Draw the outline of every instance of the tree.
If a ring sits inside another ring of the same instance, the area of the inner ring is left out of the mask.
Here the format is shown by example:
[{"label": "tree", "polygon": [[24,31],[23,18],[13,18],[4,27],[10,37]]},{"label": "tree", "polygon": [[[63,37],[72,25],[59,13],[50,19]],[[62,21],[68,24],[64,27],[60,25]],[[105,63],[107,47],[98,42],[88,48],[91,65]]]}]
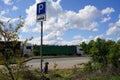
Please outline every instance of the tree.
[{"label": "tree", "polygon": [[120,45],[118,40],[117,42],[110,40],[106,40],[98,38],[97,40],[96,38],[96,41],[91,40],[87,45],[82,44],[83,47],[83,45],[88,47],[87,49],[91,58],[91,62],[90,66],[94,67],[92,69],[96,68],[95,69],[97,70],[100,69],[105,72],[106,71],[109,66],[110,68],[110,65],[115,68],[116,71],[116,69],[119,70],[120,64],[120,60],[119,62],[120,58]]},{"label": "tree", "polygon": [[14,27],[12,27],[14,26],[10,23],[11,19],[7,21],[7,23],[0,21],[0,34],[4,41],[13,41],[18,40],[19,36],[18,38],[18,31],[22,26],[23,28],[24,22],[23,24],[22,19],[23,18],[19,17],[19,21],[17,25]]},{"label": "tree", "polygon": [[18,36],[18,32],[21,27],[23,27],[24,24],[22,20],[22,19],[21,15],[18,20],[18,24],[15,25],[17,26],[13,26],[11,22],[12,19],[11,19],[6,22],[4,22],[0,21],[0,35],[2,39],[5,51],[4,49],[4,51],[3,55],[9,53],[7,52],[11,53],[10,52],[14,54],[15,56],[14,49],[9,50],[11,49],[8,48],[12,47],[13,48],[17,46],[19,37]]},{"label": "tree", "polygon": [[92,43],[92,46],[90,50],[90,55],[92,58],[93,63],[98,64],[102,64],[99,66],[103,67],[107,67],[108,63],[107,54],[108,56],[108,45],[107,45],[105,40],[103,39],[98,38],[97,40],[96,38],[96,41]]},{"label": "tree", "polygon": [[108,53],[109,53],[107,57],[108,57],[108,62],[114,66],[114,67],[118,67],[119,63],[120,55],[120,46],[118,42],[117,43],[113,41],[109,40],[110,41],[107,41],[108,46],[109,44],[108,49]]},{"label": "tree", "polygon": [[79,45],[83,48],[83,50],[84,54],[88,54],[87,44],[85,42],[81,42],[83,43]]},{"label": "tree", "polygon": [[[14,50],[15,49],[9,49],[8,51],[8,46],[12,45],[13,46],[15,46],[18,42],[19,37],[18,36],[18,32],[20,28],[24,26],[24,22],[22,21],[22,17],[20,16],[18,20],[18,22],[16,22],[16,26],[14,22],[14,24],[15,26],[12,25],[12,23],[10,23],[12,19],[11,19],[6,22],[0,21],[0,35],[5,44],[5,47],[3,48],[5,48],[2,53],[2,58],[3,56],[2,62],[3,60],[3,65],[7,68],[9,75],[11,79],[11,80],[15,80],[13,73],[13,71],[10,65],[11,64],[10,59],[6,58],[7,55],[10,54],[11,50],[15,55]],[[9,45],[9,42],[13,42],[12,43]]]}]

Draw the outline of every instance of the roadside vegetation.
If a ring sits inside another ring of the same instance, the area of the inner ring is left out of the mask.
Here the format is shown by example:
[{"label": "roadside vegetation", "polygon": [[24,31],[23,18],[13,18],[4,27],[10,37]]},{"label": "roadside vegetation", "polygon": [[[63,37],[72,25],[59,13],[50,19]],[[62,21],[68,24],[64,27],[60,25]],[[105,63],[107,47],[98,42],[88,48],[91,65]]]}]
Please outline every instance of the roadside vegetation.
[{"label": "roadside vegetation", "polygon": [[[18,61],[15,59],[22,57],[22,53],[21,55],[18,50],[15,50],[16,44],[18,43],[19,35],[18,37],[19,29],[24,26],[24,24],[21,17],[20,17],[18,21],[16,26],[13,26],[10,22],[11,20],[5,23],[5,22],[0,21],[0,36],[2,36],[3,40],[4,42],[5,40],[6,45],[0,45],[5,47],[2,49],[0,47],[0,63],[4,65],[0,69],[0,80],[120,80],[120,40],[119,40],[116,42],[111,40],[107,40],[101,39],[99,38],[94,41],[95,40],[92,40],[88,43],[83,42],[83,43],[79,45],[83,48],[85,54],[91,57],[91,60],[87,63],[77,64],[73,66],[73,69],[68,69],[58,70],[57,68],[57,64],[54,64],[54,70],[49,70],[48,74],[41,73],[39,69],[31,70],[31,66],[27,66],[23,61],[22,59]],[[11,46],[6,44],[8,42],[11,41],[12,41],[12,48],[8,48]],[[30,39],[26,39],[23,44],[23,46],[24,46],[26,42],[32,39],[31,37]],[[16,65],[12,64],[11,63],[15,62],[16,60]],[[81,69],[80,66],[83,66]]]},{"label": "roadside vegetation", "polygon": [[[83,76],[81,77],[81,78],[89,80],[118,80],[120,79],[119,75],[120,77],[120,40],[117,41],[117,42],[110,40],[106,40],[98,38],[99,39],[94,40],[96,41],[92,40],[87,44],[84,42],[80,45],[83,47],[84,51],[84,53],[85,53],[91,57],[91,61],[87,62],[89,63],[84,64],[85,68],[84,66],[84,72],[77,76],[79,76],[79,79],[82,74]],[[84,76],[86,77],[84,78],[85,77],[82,77]]]},{"label": "roadside vegetation", "polygon": [[[16,46],[19,44],[18,38],[19,39],[18,33],[19,35],[19,31],[24,25],[24,23],[22,17],[20,16],[17,21],[13,24],[11,23],[12,19],[11,19],[6,22],[0,21],[0,42],[1,40],[0,49],[0,64],[2,64],[3,68],[0,68],[0,80],[19,80],[17,78],[19,77],[17,76],[21,76],[19,75],[24,73],[21,73],[27,71],[27,66],[22,63],[22,61],[16,61],[16,59],[22,57],[21,50],[20,52],[20,47]],[[24,46],[24,44],[28,41],[32,39],[32,38],[28,39],[27,39],[24,41],[22,46]],[[13,64],[10,63],[14,63],[15,60],[17,64],[16,65],[16,66]]]}]

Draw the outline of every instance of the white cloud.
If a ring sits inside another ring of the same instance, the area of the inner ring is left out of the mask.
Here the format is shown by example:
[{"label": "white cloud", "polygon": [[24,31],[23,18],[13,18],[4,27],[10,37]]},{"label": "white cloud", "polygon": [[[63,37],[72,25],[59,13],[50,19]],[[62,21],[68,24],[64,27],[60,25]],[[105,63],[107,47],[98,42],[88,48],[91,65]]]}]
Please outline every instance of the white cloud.
[{"label": "white cloud", "polygon": [[13,6],[12,9],[14,11],[18,10],[18,7],[17,6]]},{"label": "white cloud", "polygon": [[119,15],[119,20],[120,18],[120,13]]},{"label": "white cloud", "polygon": [[13,4],[12,0],[1,0],[5,3],[4,4],[8,5],[12,5]]},{"label": "white cloud", "polygon": [[[98,24],[95,20],[98,16],[99,18],[100,13],[98,9],[97,11],[97,8],[93,6],[87,5],[89,6],[86,6],[77,13],[72,11],[67,11],[63,10],[60,4],[60,0],[58,0],[55,2],[51,0],[48,0],[47,3],[48,4],[50,5],[47,5],[47,22],[46,20],[44,24],[45,26],[44,30],[47,31],[51,31],[58,30],[65,31],[69,29],[77,28],[86,30],[90,30],[94,29],[97,25]],[[32,25],[36,24],[36,13],[32,13],[35,12],[36,12],[36,4],[33,5],[28,8],[30,9],[26,9],[26,13],[27,13],[26,19],[25,21],[26,27],[30,26],[34,26]],[[27,30],[26,29],[25,27],[23,30],[24,31],[30,31],[29,30],[29,28],[27,28]],[[36,30],[34,31],[38,30],[37,28],[40,28],[38,27],[35,29],[33,29],[33,31]]]},{"label": "white cloud", "polygon": [[96,40],[98,38],[104,39],[106,35],[102,34],[98,35],[93,39]]},{"label": "white cloud", "polygon": [[94,28],[93,31],[96,32],[99,30],[96,28]]},{"label": "white cloud", "polygon": [[30,43],[35,44],[39,45],[37,44],[40,44],[40,37],[36,37],[34,38],[30,41],[28,42]]},{"label": "white cloud", "polygon": [[9,13],[9,12],[8,8],[7,10],[4,10],[0,12],[0,15],[3,16],[8,13]]},{"label": "white cloud", "polygon": [[120,35],[120,28],[117,26],[112,26],[114,27],[110,27],[107,32],[106,34],[109,35]]},{"label": "white cloud", "polygon": [[117,41],[120,41],[120,37],[119,38],[118,36]]},{"label": "white cloud", "polygon": [[[9,21],[9,23],[14,23],[14,22],[18,21],[19,18],[13,18],[12,20],[11,18],[8,17],[4,17],[4,16],[0,15],[0,20],[4,22],[6,22]],[[10,20],[10,21],[9,20]]]},{"label": "white cloud", "polygon": [[0,12],[0,21],[4,22],[8,22],[9,20],[9,23],[13,23],[17,21],[18,21],[19,18],[12,18],[12,19],[8,17],[4,16],[9,13],[9,9],[6,10],[4,10]]},{"label": "white cloud", "polygon": [[102,18],[102,21],[100,22],[106,22],[110,20],[111,18],[108,14],[107,17]]},{"label": "white cloud", "polygon": [[91,20],[93,18],[94,19],[100,15],[100,13],[96,7],[94,6],[88,5],[83,8],[84,9],[79,10],[79,14],[77,15],[79,15],[81,19],[86,20],[87,19]]},{"label": "white cloud", "polygon": [[114,12],[116,11],[112,8],[108,8],[110,7],[107,8],[102,10],[102,14],[104,15],[105,14],[109,14],[113,12]]},{"label": "white cloud", "polygon": [[80,35],[77,35],[72,38],[74,39],[80,39],[84,38]]},{"label": "white cloud", "polygon": [[6,12],[7,11],[2,11],[1,10],[0,15],[4,15]]},{"label": "white cloud", "polygon": [[115,35],[120,36],[120,18],[117,22],[109,24],[109,28],[107,32],[106,31],[106,35]]},{"label": "white cloud", "polygon": [[20,19],[18,18],[15,18],[11,19],[10,23],[14,23]]},{"label": "white cloud", "polygon": [[110,15],[113,11],[114,12],[116,11],[112,8],[107,7],[107,8],[102,10],[101,12],[103,16],[101,23],[102,22],[106,22],[110,20],[111,19]]},{"label": "white cloud", "polygon": [[87,38],[90,40],[93,40],[94,38],[95,37],[91,35]]},{"label": "white cloud", "polygon": [[63,41],[62,40],[61,45],[78,45],[82,42],[79,40],[73,40],[71,41]]},{"label": "white cloud", "polygon": [[79,41],[80,43],[79,44],[83,42],[89,43],[88,42],[95,39],[95,37],[91,35],[89,36],[87,37],[89,38],[84,38],[84,37]]},{"label": "white cloud", "polygon": [[0,12],[0,20],[4,22],[5,22],[11,19],[7,17],[4,16],[9,13],[9,12],[8,8],[7,10],[4,10]]},{"label": "white cloud", "polygon": [[[96,28],[98,25],[98,20],[102,18],[102,21],[105,22],[111,19],[110,16],[111,13],[115,11],[114,10],[113,8],[108,8],[101,10],[103,11],[98,10],[95,6],[87,5],[82,9],[81,9],[77,12],[72,11],[68,10],[63,10],[62,5],[61,7],[60,2],[61,0],[48,0],[46,1],[47,5],[47,14],[46,12],[47,17],[45,22],[44,23],[44,29],[43,29],[45,34],[44,37],[44,43],[47,44],[67,44],[65,43],[73,44],[78,43],[86,39],[83,38],[79,40],[76,38],[80,38],[80,36],[76,36],[70,41],[66,41],[60,36],[64,35],[65,31],[72,29],[86,30],[97,31],[99,30]],[[27,9],[26,8],[26,13],[27,15],[25,21],[25,27],[21,30],[23,30],[23,32],[40,32],[40,29],[41,27],[39,23],[36,23],[36,4],[45,0],[36,0],[36,3],[32,5]],[[36,40],[38,40],[38,38],[33,39]]]},{"label": "white cloud", "polygon": [[25,24],[31,26],[34,24],[35,24],[36,20],[36,4],[34,4],[34,5],[29,7],[29,9],[26,9],[26,11],[27,15],[25,21],[26,21]]},{"label": "white cloud", "polygon": [[49,34],[45,36],[44,36],[43,40],[44,38],[44,43],[47,44],[59,44],[62,40],[60,31],[56,31],[52,32]]},{"label": "white cloud", "polygon": [[0,21],[5,22],[5,23],[9,21],[9,23],[13,23],[13,24],[20,19],[18,18],[11,18],[4,16],[9,13],[9,10],[4,10],[0,12]]}]

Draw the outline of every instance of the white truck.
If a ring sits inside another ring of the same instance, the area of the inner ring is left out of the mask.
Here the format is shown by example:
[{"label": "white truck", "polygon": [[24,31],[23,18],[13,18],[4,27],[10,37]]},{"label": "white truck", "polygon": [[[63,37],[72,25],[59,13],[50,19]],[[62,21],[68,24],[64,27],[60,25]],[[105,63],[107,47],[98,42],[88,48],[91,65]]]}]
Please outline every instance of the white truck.
[{"label": "white truck", "polygon": [[23,56],[29,56],[33,55],[33,45],[30,43],[26,43],[23,48]]}]

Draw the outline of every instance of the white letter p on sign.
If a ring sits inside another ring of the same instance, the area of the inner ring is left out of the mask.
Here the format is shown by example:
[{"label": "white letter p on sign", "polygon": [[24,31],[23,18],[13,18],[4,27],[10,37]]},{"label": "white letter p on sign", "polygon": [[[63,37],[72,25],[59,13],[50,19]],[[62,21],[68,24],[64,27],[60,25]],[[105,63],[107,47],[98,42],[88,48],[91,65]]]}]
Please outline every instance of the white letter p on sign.
[{"label": "white letter p on sign", "polygon": [[42,4],[40,4],[39,7],[39,14],[41,10],[42,10],[44,5]]}]

